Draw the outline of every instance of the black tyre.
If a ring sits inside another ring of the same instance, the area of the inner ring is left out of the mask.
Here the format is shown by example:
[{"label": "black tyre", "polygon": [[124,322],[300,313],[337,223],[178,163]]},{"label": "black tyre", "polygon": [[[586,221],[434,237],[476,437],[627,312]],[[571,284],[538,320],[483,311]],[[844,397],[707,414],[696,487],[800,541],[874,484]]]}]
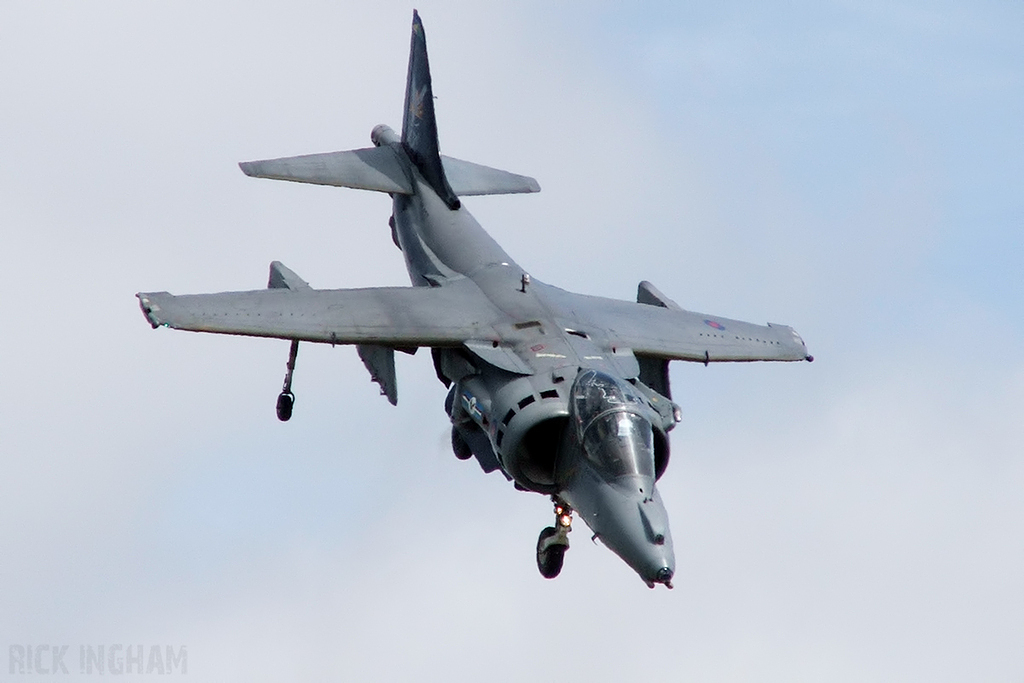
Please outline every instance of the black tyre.
[{"label": "black tyre", "polygon": [[283,422],[288,421],[292,415],[294,403],[294,395],[289,393],[281,393],[277,400],[276,410],[278,419]]},{"label": "black tyre", "polygon": [[538,568],[542,576],[547,579],[552,579],[558,576],[563,566],[565,550],[568,548],[564,545],[558,544],[550,545],[545,549],[543,549],[546,540],[557,534],[557,530],[552,527],[547,527],[541,531],[538,541],[537,548],[537,562]]},{"label": "black tyre", "polygon": [[452,448],[455,455],[459,460],[467,460],[472,457],[473,454],[471,448],[455,427],[452,428],[451,436]]}]

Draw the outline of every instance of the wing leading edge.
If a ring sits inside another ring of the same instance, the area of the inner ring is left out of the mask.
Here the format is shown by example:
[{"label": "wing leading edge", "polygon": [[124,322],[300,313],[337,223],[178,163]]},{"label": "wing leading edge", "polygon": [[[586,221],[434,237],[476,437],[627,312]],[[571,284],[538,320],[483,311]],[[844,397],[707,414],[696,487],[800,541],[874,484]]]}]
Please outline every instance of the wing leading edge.
[{"label": "wing leading edge", "polygon": [[302,290],[276,289],[177,296],[164,292],[137,294],[143,312],[152,326],[202,332],[276,338],[334,344],[375,344],[398,347],[455,346],[469,339],[498,341],[499,337],[493,326],[502,319],[502,313],[492,306],[471,281],[463,280],[438,288],[401,287],[334,290]]}]

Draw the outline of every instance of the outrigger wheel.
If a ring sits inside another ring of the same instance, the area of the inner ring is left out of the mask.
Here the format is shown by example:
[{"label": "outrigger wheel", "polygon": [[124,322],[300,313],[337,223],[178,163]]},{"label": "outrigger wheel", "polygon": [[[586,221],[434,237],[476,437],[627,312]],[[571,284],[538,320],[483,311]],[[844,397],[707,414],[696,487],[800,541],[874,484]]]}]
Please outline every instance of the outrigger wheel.
[{"label": "outrigger wheel", "polygon": [[292,415],[294,403],[294,394],[289,392],[288,393],[282,392],[278,397],[276,405],[276,410],[277,416],[280,421],[288,421]]},{"label": "outrigger wheel", "polygon": [[572,508],[553,497],[553,501],[555,506],[556,526],[543,529],[539,536],[537,546],[537,565],[542,576],[547,579],[552,579],[558,576],[563,566],[565,551],[570,547],[567,534],[571,531],[572,515]]}]

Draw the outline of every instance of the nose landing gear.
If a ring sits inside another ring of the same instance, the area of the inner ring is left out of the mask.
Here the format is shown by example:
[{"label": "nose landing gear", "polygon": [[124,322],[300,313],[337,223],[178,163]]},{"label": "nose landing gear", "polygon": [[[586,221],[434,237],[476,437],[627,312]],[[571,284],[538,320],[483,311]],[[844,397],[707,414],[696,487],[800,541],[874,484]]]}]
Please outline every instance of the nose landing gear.
[{"label": "nose landing gear", "polygon": [[563,566],[564,555],[569,546],[568,534],[571,530],[572,518],[572,508],[552,495],[556,520],[554,527],[547,527],[541,531],[537,545],[537,563],[539,571],[544,578],[552,579],[558,576]]}]

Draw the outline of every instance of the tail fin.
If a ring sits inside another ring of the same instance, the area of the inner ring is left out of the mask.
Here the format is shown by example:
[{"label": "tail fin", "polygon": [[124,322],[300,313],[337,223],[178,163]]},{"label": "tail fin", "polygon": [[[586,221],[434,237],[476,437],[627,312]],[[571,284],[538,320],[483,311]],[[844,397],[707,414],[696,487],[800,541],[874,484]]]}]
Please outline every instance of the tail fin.
[{"label": "tail fin", "polygon": [[402,136],[400,140],[388,126],[375,126],[371,138],[376,146],[372,148],[288,157],[240,163],[240,167],[248,176],[378,191],[393,194],[415,194],[415,188],[410,180],[407,159],[415,165],[423,177],[448,207],[454,210],[461,206],[458,195],[476,195],[538,192],[540,188],[536,179],[440,155],[424,31],[418,13],[414,13]]},{"label": "tail fin", "polygon": [[441,162],[424,28],[418,14],[414,9],[405,103],[405,108],[401,141],[408,155],[430,185],[452,210],[460,208],[460,202],[448,182]]}]

